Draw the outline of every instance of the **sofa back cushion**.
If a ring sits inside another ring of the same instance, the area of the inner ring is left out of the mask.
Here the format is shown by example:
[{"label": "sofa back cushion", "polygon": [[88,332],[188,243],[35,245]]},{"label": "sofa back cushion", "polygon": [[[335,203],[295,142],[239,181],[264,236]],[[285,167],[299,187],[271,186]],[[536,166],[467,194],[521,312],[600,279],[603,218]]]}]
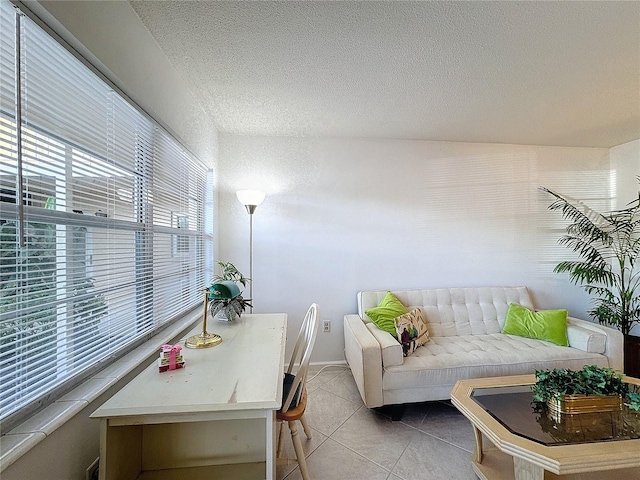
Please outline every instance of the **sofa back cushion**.
[{"label": "sofa back cushion", "polygon": [[[419,307],[422,311],[424,319],[427,325],[431,336],[448,336],[498,333],[502,330],[510,303],[515,303],[534,310],[534,307],[526,287],[473,287],[469,288],[450,288],[391,291],[409,310]],[[358,313],[363,320],[370,321],[364,312],[369,309],[377,306],[388,290],[375,291],[363,291],[358,293]]]}]

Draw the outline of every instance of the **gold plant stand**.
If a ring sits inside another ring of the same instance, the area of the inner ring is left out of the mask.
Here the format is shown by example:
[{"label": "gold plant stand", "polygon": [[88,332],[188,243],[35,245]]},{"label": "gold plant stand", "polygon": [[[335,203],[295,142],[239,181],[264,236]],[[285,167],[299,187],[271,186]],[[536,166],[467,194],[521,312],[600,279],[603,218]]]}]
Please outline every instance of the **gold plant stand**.
[{"label": "gold plant stand", "polygon": [[222,337],[216,333],[207,333],[207,315],[209,294],[209,290],[205,288],[202,290],[204,294],[203,329],[202,333],[190,337],[186,339],[185,344],[186,347],[195,349],[212,347],[222,342]]},{"label": "gold plant stand", "polygon": [[564,415],[571,415],[587,413],[614,412],[622,410],[623,403],[621,395],[592,395],[577,394],[573,395],[564,395],[558,398],[552,398],[547,401],[548,412],[550,417],[557,421]]}]

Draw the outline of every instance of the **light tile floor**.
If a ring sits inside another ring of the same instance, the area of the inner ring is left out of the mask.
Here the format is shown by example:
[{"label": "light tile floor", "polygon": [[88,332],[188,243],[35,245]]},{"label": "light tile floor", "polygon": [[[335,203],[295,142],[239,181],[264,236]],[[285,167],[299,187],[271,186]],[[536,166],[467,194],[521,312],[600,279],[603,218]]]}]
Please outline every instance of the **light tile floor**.
[{"label": "light tile floor", "polygon": [[[471,458],[475,444],[473,431],[469,421],[448,402],[429,402],[408,405],[401,421],[393,423],[385,411],[367,409],[363,404],[349,368],[328,367],[307,384],[308,402],[305,416],[312,431],[312,439],[307,440],[301,427],[299,431],[307,457],[307,463],[311,479],[319,480],[478,480],[471,467]],[[285,425],[283,457],[277,463],[277,480],[300,480],[301,476],[296,460],[289,431]]]}]

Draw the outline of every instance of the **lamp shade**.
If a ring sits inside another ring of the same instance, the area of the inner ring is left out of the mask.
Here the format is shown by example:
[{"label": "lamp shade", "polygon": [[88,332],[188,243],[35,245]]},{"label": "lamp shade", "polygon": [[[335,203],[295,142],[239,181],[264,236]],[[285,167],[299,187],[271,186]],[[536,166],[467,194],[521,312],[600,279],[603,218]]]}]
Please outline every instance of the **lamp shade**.
[{"label": "lamp shade", "polygon": [[238,199],[243,205],[248,206],[256,206],[260,205],[263,201],[265,197],[265,192],[260,191],[256,190],[240,190],[236,192],[236,194]]},{"label": "lamp shade", "polygon": [[236,297],[241,293],[236,283],[232,281],[221,281],[212,285],[211,286],[209,292],[209,299],[232,299]]}]

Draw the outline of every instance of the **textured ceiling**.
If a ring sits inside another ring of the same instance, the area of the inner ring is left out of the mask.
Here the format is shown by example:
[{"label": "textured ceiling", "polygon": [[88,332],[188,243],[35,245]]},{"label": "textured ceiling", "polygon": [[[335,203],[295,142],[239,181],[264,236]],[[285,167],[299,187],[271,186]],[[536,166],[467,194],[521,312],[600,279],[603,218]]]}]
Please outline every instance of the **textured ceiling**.
[{"label": "textured ceiling", "polygon": [[362,2],[130,1],[132,7],[168,58],[209,112],[220,132],[269,135],[365,137],[574,146],[610,147],[640,138],[640,2],[487,2]]}]

